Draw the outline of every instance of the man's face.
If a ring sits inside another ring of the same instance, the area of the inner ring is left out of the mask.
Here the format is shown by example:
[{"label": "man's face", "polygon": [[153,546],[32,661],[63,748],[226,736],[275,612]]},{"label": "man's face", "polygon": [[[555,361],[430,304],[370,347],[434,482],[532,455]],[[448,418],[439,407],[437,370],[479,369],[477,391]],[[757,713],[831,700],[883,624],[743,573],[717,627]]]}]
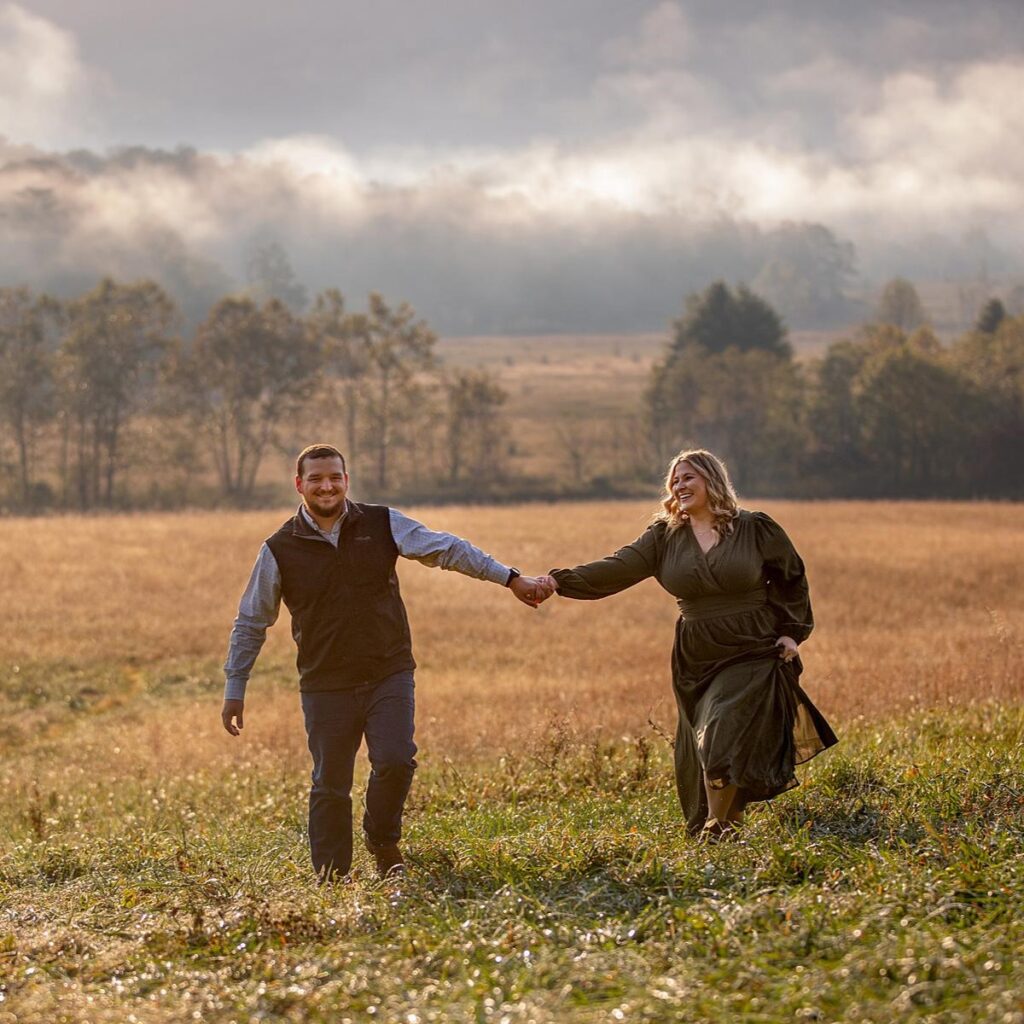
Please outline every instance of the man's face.
[{"label": "man's face", "polygon": [[312,513],[323,518],[329,518],[339,515],[343,510],[348,488],[349,479],[343,468],[342,459],[336,456],[317,458],[304,459],[302,476],[296,478],[296,489]]}]

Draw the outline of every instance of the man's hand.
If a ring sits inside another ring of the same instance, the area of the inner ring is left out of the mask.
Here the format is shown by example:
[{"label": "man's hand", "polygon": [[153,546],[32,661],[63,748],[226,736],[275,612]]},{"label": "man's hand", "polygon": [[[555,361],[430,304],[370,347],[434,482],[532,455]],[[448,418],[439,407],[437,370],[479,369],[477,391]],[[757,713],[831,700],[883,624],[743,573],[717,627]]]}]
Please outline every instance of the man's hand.
[{"label": "man's hand", "polygon": [[798,655],[798,645],[790,636],[780,636],[776,642],[776,646],[781,648],[778,656],[785,662],[793,661]]},{"label": "man's hand", "polygon": [[536,607],[549,597],[554,591],[537,578],[524,576],[517,576],[508,587],[518,600],[531,607]]},{"label": "man's hand", "polygon": [[244,701],[235,699],[226,699],[223,704],[222,713],[222,722],[226,731],[233,736],[238,736],[243,726],[243,715]]}]

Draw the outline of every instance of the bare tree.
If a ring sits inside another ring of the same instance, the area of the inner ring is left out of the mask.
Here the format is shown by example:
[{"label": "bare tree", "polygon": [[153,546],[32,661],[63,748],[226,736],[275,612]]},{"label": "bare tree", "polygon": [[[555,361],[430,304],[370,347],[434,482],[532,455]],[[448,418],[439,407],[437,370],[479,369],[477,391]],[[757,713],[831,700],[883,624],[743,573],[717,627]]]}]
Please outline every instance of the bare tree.
[{"label": "bare tree", "polygon": [[602,447],[600,424],[593,419],[576,416],[562,418],[555,427],[554,434],[559,449],[564,458],[572,482],[577,486],[582,486],[591,474]]},{"label": "bare tree", "polygon": [[283,303],[273,299],[260,308],[249,298],[225,298],[216,305],[197,333],[190,370],[195,391],[199,423],[210,440],[215,467],[230,498],[241,503],[252,497],[260,464],[270,445],[275,442],[284,419],[299,411],[318,378],[319,347],[301,320],[294,316]]},{"label": "bare tree", "polygon": [[122,459],[121,443],[127,424],[151,397],[161,358],[169,345],[167,333],[177,314],[173,302],[157,284],[149,280],[123,286],[108,278],[91,291],[68,305],[69,327],[60,350],[60,366],[66,425],[75,450],[75,472],[78,503],[81,508],[113,503],[117,475]]},{"label": "bare tree", "polygon": [[502,474],[501,424],[500,412],[508,397],[494,375],[484,370],[470,370],[456,372],[445,379],[447,457],[449,483],[458,484],[467,472],[478,479],[492,479]]},{"label": "bare tree", "polygon": [[380,294],[372,293],[369,298],[369,311],[357,329],[365,330],[369,366],[365,381],[365,426],[367,442],[374,455],[376,485],[383,491],[389,486],[390,458],[396,427],[407,399],[407,389],[414,385],[416,373],[434,369],[436,336],[422,320],[417,320],[415,312],[409,304],[403,303],[393,309]]},{"label": "bare tree", "polygon": [[342,295],[338,289],[328,289],[317,296],[313,310],[305,320],[315,342],[322,350],[324,372],[327,376],[326,386],[338,391],[341,402],[345,436],[345,453],[348,460],[354,464],[359,454],[359,436],[363,412],[363,386],[371,365],[370,337],[367,316],[347,313]]},{"label": "bare tree", "polygon": [[17,452],[20,499],[25,508],[31,504],[33,491],[33,454],[39,432],[54,415],[54,352],[56,345],[56,333],[62,317],[62,308],[56,300],[46,296],[35,297],[27,288],[0,288],[0,418],[9,430]]}]

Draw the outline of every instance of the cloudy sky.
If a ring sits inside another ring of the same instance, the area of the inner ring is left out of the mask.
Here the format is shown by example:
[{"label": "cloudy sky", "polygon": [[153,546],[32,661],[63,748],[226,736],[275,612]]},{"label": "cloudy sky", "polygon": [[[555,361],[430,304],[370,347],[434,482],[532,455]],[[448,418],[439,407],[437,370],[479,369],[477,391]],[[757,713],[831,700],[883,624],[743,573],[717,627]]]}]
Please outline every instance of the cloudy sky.
[{"label": "cloudy sky", "polygon": [[[646,308],[667,287],[657,322],[679,305],[683,289],[701,284],[701,251],[710,252],[706,273],[753,277],[782,224],[818,224],[856,249],[856,280],[862,283],[896,271],[922,276],[967,275],[982,256],[1010,278],[1024,269],[1024,5],[1017,0],[874,2],[715,0],[448,0],[443,5],[404,0],[294,0],[287,4],[199,0],[0,0],[0,214],[0,274],[66,289],[105,269],[121,274],[136,266],[207,293],[243,280],[245,253],[271,240],[282,244],[309,287],[400,289],[450,327],[501,327],[553,273],[576,303],[586,298],[586,279],[634,289],[624,307]],[[517,324],[552,327],[549,311]]]}]

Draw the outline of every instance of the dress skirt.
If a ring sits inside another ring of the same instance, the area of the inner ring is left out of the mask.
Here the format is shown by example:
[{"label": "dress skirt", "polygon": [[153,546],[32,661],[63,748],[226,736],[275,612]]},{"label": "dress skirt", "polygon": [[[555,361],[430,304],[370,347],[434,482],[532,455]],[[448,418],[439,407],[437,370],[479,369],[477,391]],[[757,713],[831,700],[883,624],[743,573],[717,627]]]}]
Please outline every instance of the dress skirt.
[{"label": "dress skirt", "polygon": [[679,618],[672,661],[673,683],[679,714],[675,754],[676,785],[689,830],[699,831],[707,816],[704,774],[714,788],[739,787],[749,801],[767,800],[798,785],[794,767],[837,742],[834,732],[799,684],[802,667],[799,657],[785,663],[780,657],[774,616],[768,606],[694,621]]}]

